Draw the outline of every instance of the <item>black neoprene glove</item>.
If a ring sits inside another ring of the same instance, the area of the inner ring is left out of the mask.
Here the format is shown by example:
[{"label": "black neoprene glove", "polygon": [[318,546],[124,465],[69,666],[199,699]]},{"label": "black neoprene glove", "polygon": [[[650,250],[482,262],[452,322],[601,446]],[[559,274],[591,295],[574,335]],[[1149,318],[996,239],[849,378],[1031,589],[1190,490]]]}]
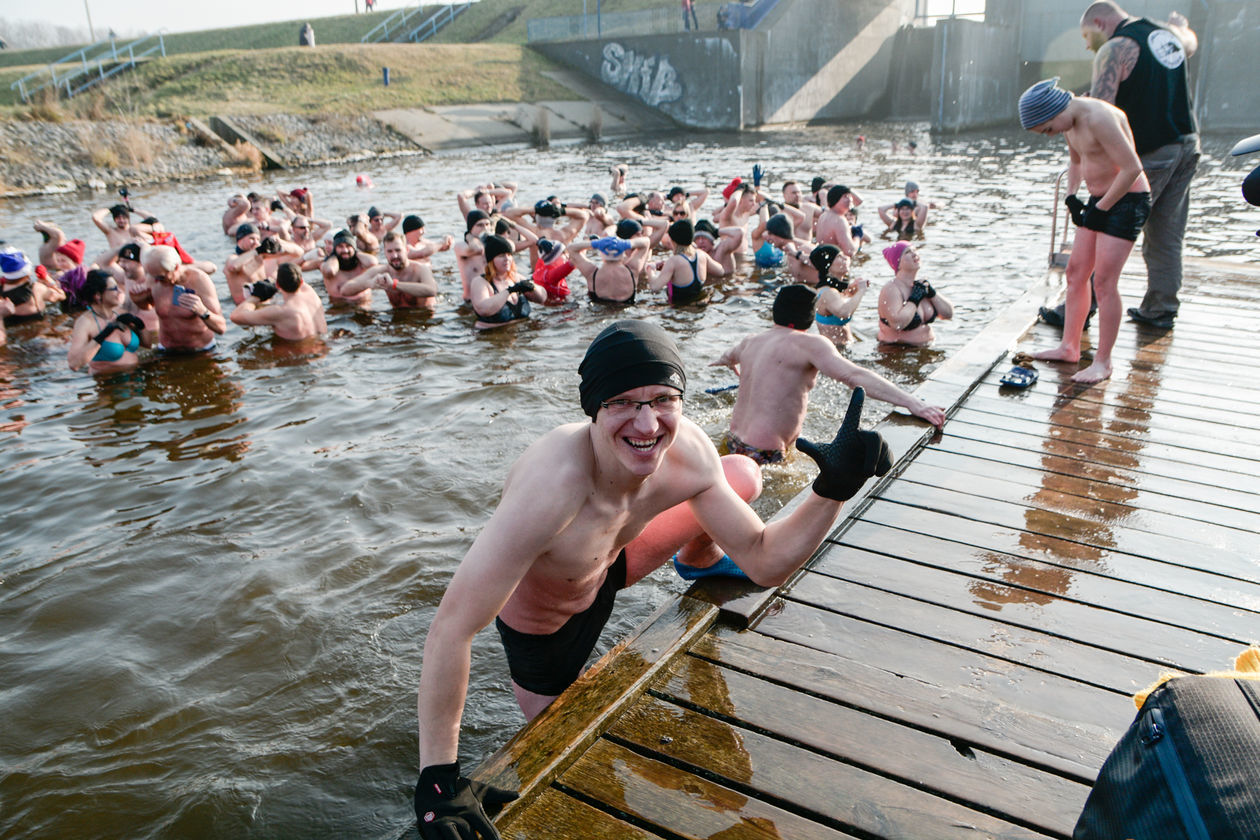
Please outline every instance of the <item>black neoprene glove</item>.
[{"label": "black neoprene glove", "polygon": [[924,298],[930,299],[936,296],[936,291],[930,283],[926,281],[922,281],[926,289],[924,294]]},{"label": "black neoprene glove", "polygon": [[920,281],[916,281],[912,284],[912,288],[907,300],[911,303],[916,305],[926,297],[928,297],[928,291],[930,287],[924,282]]},{"label": "black neoprene glove", "polygon": [[123,313],[115,319],[117,323],[138,334],[142,332],[145,328],[144,322],[137,316],[131,313]]},{"label": "black neoprene glove", "polygon": [[420,837],[427,840],[501,840],[499,836],[486,813],[496,813],[503,805],[516,799],[517,793],[460,777],[459,763],[432,765],[421,770],[414,796],[414,804]]},{"label": "black neoprene glove", "polygon": [[512,285],[506,290],[511,293],[525,293],[533,290],[535,285],[531,280],[522,280]]},{"label": "black neoprene glove", "polygon": [[117,321],[110,321],[91,339],[99,344],[104,343],[112,333],[119,329],[119,325]]},{"label": "black neoprene glove", "polygon": [[1094,205],[1086,209],[1083,215],[1082,226],[1090,230],[1098,232],[1106,232],[1110,218],[1110,211],[1103,210]]},{"label": "black neoprene glove", "polygon": [[1077,226],[1083,225],[1083,216],[1086,205],[1075,194],[1066,196],[1064,202],[1070,213],[1073,223]]},{"label": "black neoprene glove", "polygon": [[259,254],[268,255],[276,254],[280,253],[280,244],[278,239],[273,236],[268,236],[262,240],[257,250]]},{"label": "black neoprene glove", "polygon": [[861,387],[854,389],[843,424],[832,442],[819,445],[799,437],[796,443],[797,449],[810,457],[818,464],[819,474],[813,483],[814,492],[825,498],[844,502],[853,497],[870,476],[884,476],[892,467],[892,456],[887,444],[877,431],[860,431],[861,414],[865,395]]},{"label": "black neoprene glove", "polygon": [[277,291],[277,287],[268,281],[256,281],[250,288],[250,294],[262,301],[266,301],[275,295]]}]

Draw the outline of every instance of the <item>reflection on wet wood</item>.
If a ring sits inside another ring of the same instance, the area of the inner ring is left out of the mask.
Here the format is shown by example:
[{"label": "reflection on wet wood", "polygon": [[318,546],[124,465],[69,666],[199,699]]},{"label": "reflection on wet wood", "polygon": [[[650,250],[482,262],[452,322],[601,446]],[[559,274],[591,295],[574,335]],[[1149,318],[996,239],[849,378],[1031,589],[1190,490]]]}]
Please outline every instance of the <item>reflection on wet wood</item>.
[{"label": "reflection on wet wood", "polygon": [[[601,739],[595,743],[565,775],[561,786],[563,790],[603,803],[609,808],[648,825],[669,831],[669,837],[727,840],[837,840],[851,835],[661,761],[646,757],[615,743]],[[590,838],[591,834],[581,834],[576,837]]]},{"label": "reflection on wet wood", "polygon": [[[589,702],[566,696],[542,724],[571,730],[562,735],[526,734],[502,758],[496,777],[512,782],[518,773],[533,795],[500,823],[515,837],[822,838],[1069,836],[1089,783],[1134,713],[1130,695],[1170,668],[1192,672],[1219,669],[1260,632],[1260,566],[1251,543],[1260,526],[1260,388],[1250,376],[1260,339],[1251,326],[1260,310],[1260,273],[1200,268],[1187,274],[1182,313],[1172,332],[1122,326],[1111,381],[1083,388],[1068,381],[1076,366],[1040,364],[1041,382],[1023,393],[997,387],[1009,345],[1042,346],[1058,340],[1058,331],[1029,324],[1036,309],[1028,295],[934,374],[919,392],[925,400],[954,407],[943,437],[925,442],[922,428],[898,418],[880,424],[900,459],[892,479],[868,485],[808,568],[777,592],[697,586],[691,592],[721,607],[723,619],[703,632],[673,632],[677,646],[648,654],[658,665],[645,668],[641,643],[619,685],[631,698],[586,685]],[[1125,274],[1124,295],[1141,295],[1142,277]],[[931,355],[915,351],[897,356],[910,365]],[[559,748],[577,754],[552,760]]]},{"label": "reflection on wet wood", "polygon": [[[976,606],[1005,613],[1019,605],[1044,606],[1060,599],[1101,607],[1123,616],[1136,616],[1165,625],[1187,629],[1243,643],[1253,638],[1260,623],[1260,610],[1246,609],[1235,603],[1227,609],[1184,590],[1164,589],[1134,581],[1125,569],[1155,565],[1135,558],[1126,565],[1124,555],[1112,555],[1107,562],[1115,576],[1060,557],[1033,557],[1009,553],[992,546],[999,540],[987,539],[981,524],[966,533],[954,528],[945,536],[890,527],[868,518],[845,531],[840,540],[844,546],[888,556],[911,558],[914,563],[969,576]],[[827,552],[814,569],[832,574],[845,552]],[[870,577],[877,580],[886,557],[874,561]],[[1186,572],[1186,589],[1193,589],[1192,574],[1203,578],[1203,573]],[[1168,583],[1161,575],[1157,582]]]},{"label": "reflection on wet wood", "polygon": [[521,812],[514,818],[500,819],[496,825],[503,840],[536,840],[540,838],[583,837],[604,840],[649,840],[657,836],[554,789],[546,789],[532,802],[532,807]]},{"label": "reflection on wet wood", "polygon": [[[673,665],[669,681],[657,687],[657,692],[671,700],[712,711],[738,724],[822,753],[957,802],[965,802],[978,790],[994,787],[994,795],[987,803],[990,811],[1003,819],[1048,832],[1069,833],[1087,794],[1088,787],[987,752],[980,747],[908,727],[807,693],[813,683],[781,685],[692,657],[682,657]],[[701,754],[712,743],[726,743],[725,725],[688,713],[679,716],[677,708],[663,701],[644,701],[622,718],[612,732],[644,749],[657,750],[671,758],[712,768],[717,764]],[[750,734],[742,733],[737,741],[751,756]],[[792,760],[785,766],[799,773],[804,765]],[[886,803],[904,794],[896,792],[879,797]],[[744,769],[736,761],[735,774]],[[940,807],[927,800],[934,812]],[[750,783],[753,779],[729,778]],[[661,733],[671,739],[665,745]]]}]

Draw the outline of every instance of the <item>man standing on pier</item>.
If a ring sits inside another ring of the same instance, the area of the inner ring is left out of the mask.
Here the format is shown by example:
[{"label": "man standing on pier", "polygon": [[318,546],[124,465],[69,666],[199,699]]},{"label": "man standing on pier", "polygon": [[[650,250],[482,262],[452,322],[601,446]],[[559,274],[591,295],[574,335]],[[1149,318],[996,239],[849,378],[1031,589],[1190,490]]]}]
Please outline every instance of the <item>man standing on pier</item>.
[{"label": "man standing on pier", "polygon": [[678,348],[662,327],[647,321],[617,321],[602,331],[590,345],[579,368],[581,406],[591,421],[565,424],[541,436],[510,468],[499,504],[452,578],[428,632],[418,695],[420,774],[413,801],[422,838],[499,838],[482,807],[506,803],[516,795],[462,778],[457,760],[460,724],[468,690],[471,642],[476,633],[495,619],[506,651],[516,697],[530,720],[578,678],[613,608],[616,591],[643,578],[681,549],[686,563],[704,568],[718,563],[723,548],[755,583],[778,586],[812,555],[831,528],[842,506],[873,475],[884,475],[892,465],[889,450],[878,433],[858,430],[864,392],[857,389],[836,439],[820,446],[801,440],[798,447],[820,464],[812,493],[787,516],[765,525],[746,502],[760,492],[759,468],[743,455],[720,458],[704,430],[681,414],[686,378]]},{"label": "man standing on pier", "polygon": [[[1090,96],[1117,105],[1127,116],[1151,192],[1151,210],[1141,248],[1147,271],[1147,291],[1140,306],[1128,309],[1128,315],[1133,321],[1164,329],[1172,328],[1179,308],[1178,294],[1182,280],[1182,250],[1189,205],[1189,188],[1201,154],[1197,124],[1191,108],[1186,63],[1199,44],[1185,17],[1174,11],[1163,24],[1132,17],[1115,3],[1107,0],[1090,5],[1081,18],[1081,31],[1089,49],[1096,52]],[[1053,326],[1062,326],[1064,306],[1041,309],[1042,319]]]}]

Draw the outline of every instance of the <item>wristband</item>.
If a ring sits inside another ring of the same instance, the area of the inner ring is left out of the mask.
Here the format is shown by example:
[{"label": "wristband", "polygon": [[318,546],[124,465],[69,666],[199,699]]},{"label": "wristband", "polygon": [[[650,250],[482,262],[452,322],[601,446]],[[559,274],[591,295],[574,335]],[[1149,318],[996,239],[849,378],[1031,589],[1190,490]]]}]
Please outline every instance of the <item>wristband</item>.
[{"label": "wristband", "polygon": [[207,310],[198,316],[204,321],[208,321],[212,314]]},{"label": "wristband", "polygon": [[395,290],[397,290],[398,286],[398,281],[396,278],[392,278],[393,288]]}]

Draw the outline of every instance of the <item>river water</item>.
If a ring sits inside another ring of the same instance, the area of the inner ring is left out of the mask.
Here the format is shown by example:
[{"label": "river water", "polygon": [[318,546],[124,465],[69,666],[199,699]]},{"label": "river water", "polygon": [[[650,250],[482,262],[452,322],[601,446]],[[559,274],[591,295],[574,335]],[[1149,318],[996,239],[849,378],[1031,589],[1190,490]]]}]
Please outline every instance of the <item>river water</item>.
[{"label": "river water", "polygon": [[[613,315],[584,302],[543,309],[527,324],[478,335],[460,304],[452,257],[433,259],[444,293],[436,316],[391,312],[383,299],[364,310],[330,310],[326,342],[293,354],[260,334],[232,326],[214,358],[153,361],[126,375],[96,379],[65,367],[69,321],[13,329],[0,357],[0,626],[0,837],[396,837],[410,822],[416,758],[414,693],[426,629],[453,569],[495,504],[507,468],[539,431],[580,418],[576,368],[586,344]],[[238,189],[312,188],[320,216],[337,219],[372,205],[424,216],[431,236],[462,231],[452,194],[478,181],[516,178],[527,202],[555,192],[573,203],[607,187],[609,163],[630,162],[632,189],[706,184],[714,191],[760,162],[776,188],[785,177],[836,176],[866,196],[862,220],[877,233],[876,205],[896,200],[910,178],[938,205],[922,249],[925,276],[953,299],[957,313],[929,350],[881,350],[873,343],[875,288],[854,323],[869,337],[848,354],[910,388],[1044,273],[1054,175],[1066,164],[1063,142],[1013,132],[932,138],[916,125],[871,124],[527,150],[488,150],[269,174],[248,183],[228,177],[134,189],[133,204],[160,217],[194,255],[221,264],[231,249],[218,224],[227,197]],[[706,365],[741,336],[766,327],[778,274],[764,271],[718,285],[707,306],[674,311],[650,296],[623,315],[656,319],[677,337],[690,367],[687,412],[715,437],[726,427],[734,394],[706,395],[704,389],[734,382],[729,372]],[[1209,142],[1195,191],[1187,254],[1249,261],[1259,218],[1238,197],[1243,164],[1224,156],[1232,137]],[[520,727],[497,638],[491,629],[478,636],[462,743],[465,766],[474,766]],[[88,214],[115,197],[85,193],[0,202],[0,238],[35,252],[34,218],[54,221],[97,251],[105,245]],[[600,653],[684,586],[664,569],[621,597]],[[806,435],[830,436],[842,416],[848,390],[828,380],[815,389]],[[799,459],[770,471],[759,511],[768,516],[805,484],[813,470]],[[881,286],[892,275],[874,247],[857,272]],[[354,188],[359,172],[372,175],[372,191]],[[871,139],[862,155],[852,149],[859,132]],[[889,408],[869,401],[868,422]]]}]

